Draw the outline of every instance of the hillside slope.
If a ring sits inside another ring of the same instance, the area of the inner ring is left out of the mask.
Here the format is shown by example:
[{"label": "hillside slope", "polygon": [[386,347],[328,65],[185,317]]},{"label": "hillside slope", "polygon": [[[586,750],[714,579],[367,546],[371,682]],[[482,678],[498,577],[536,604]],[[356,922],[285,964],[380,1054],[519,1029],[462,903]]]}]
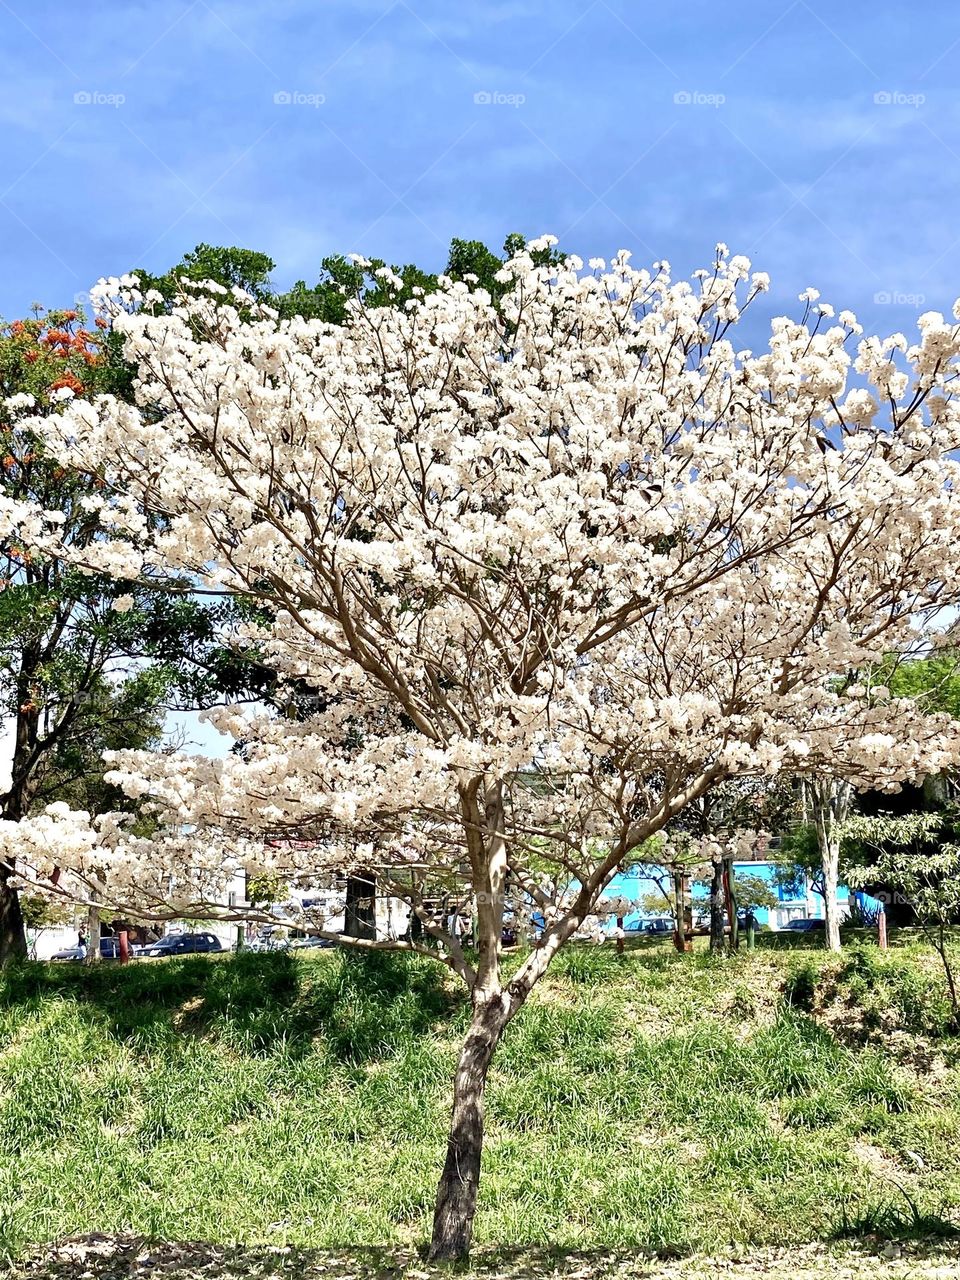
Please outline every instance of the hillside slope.
[{"label": "hillside slope", "polygon": [[[856,1236],[943,1236],[960,1223],[960,1042],[943,1036],[944,1011],[937,973],[919,953],[854,950],[839,963],[813,951],[760,952],[719,963],[661,948],[617,957],[607,950],[571,950],[507,1033],[492,1074],[477,1243],[657,1249],[667,1256]],[[413,1244],[425,1238],[444,1141],[449,1082],[465,1012],[458,988],[431,962],[327,952],[306,959],[283,954],[155,962],[93,971],[33,965],[0,981],[0,1242],[7,1249],[87,1232],[136,1233],[152,1238],[317,1247]]]}]

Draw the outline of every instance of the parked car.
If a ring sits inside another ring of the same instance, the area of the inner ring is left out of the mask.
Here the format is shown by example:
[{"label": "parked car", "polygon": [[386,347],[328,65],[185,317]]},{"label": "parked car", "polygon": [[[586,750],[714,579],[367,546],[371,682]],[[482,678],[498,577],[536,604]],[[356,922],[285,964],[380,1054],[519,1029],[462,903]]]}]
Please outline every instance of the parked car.
[{"label": "parked car", "polygon": [[784,930],[798,932],[812,932],[820,930],[825,930],[825,919],[814,917],[806,917],[790,920],[783,926]]},{"label": "parked car", "polygon": [[257,935],[244,943],[244,949],[257,952],[268,951],[286,950],[292,945],[286,927],[267,925],[262,928]]},{"label": "parked car", "polygon": [[289,943],[290,949],[322,948],[326,949],[335,947],[338,944],[332,939],[313,936],[309,936],[304,938],[295,939]]},{"label": "parked car", "polygon": [[154,943],[137,949],[135,954],[137,958],[150,958],[200,953],[222,952],[224,948],[218,937],[211,933],[179,933],[166,935]]},{"label": "parked car", "polygon": [[[100,942],[100,954],[102,959],[107,960],[119,958],[119,939],[112,937],[101,937]],[[85,949],[75,945],[75,947],[66,948],[54,954],[51,959],[55,961],[82,961],[85,957]]]},{"label": "parked car", "polygon": [[642,932],[654,935],[663,935],[675,932],[675,922],[670,918],[662,917],[644,921],[642,927]]}]

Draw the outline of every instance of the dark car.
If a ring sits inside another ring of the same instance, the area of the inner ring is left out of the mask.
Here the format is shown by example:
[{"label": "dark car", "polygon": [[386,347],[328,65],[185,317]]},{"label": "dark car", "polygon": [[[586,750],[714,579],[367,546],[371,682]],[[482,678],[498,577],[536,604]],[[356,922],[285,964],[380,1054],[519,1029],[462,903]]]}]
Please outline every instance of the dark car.
[{"label": "dark car", "polygon": [[137,958],[149,958],[199,953],[222,952],[224,949],[219,939],[211,933],[180,933],[167,935],[156,942],[137,949],[136,954]]},{"label": "dark car", "polygon": [[[100,941],[100,952],[101,958],[106,960],[119,958],[119,939],[112,937],[102,937]],[[54,954],[51,959],[55,961],[82,961],[85,957],[85,950],[77,945],[76,947],[66,948]]]},{"label": "dark car", "polygon": [[799,932],[812,932],[825,929],[825,920],[821,918],[811,917],[806,917],[788,921],[784,926],[784,930]]}]

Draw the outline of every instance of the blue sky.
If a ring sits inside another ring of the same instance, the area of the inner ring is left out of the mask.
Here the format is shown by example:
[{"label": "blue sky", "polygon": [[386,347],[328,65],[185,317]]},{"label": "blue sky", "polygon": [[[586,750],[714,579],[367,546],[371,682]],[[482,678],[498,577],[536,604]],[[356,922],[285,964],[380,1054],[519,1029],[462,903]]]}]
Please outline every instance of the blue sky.
[{"label": "blue sky", "polygon": [[[67,306],[101,275],[168,267],[199,241],[259,248],[277,260],[276,284],[315,279],[323,255],[355,251],[439,269],[452,235],[500,245],[507,231],[557,234],[564,246],[587,257],[630,248],[639,262],[668,258],[680,274],[706,263],[719,239],[773,275],[773,292],[745,335],[754,344],[764,319],[785,309],[811,283],[836,305],[852,307],[869,330],[909,330],[921,309],[948,309],[960,292],[960,115],[954,82],[960,51],[960,7],[952,0],[907,5],[896,0],[757,0],[647,4],[617,0],[505,0],[456,4],[446,0],[155,0],[65,5],[62,0],[0,0],[0,314],[13,319],[35,301]],[[217,752],[224,742],[186,716],[191,740]]]},{"label": "blue sky", "polygon": [[158,0],[65,5],[62,0],[0,0],[0,124],[5,159],[0,174],[0,313],[11,318],[37,299],[49,306],[68,303],[98,277],[135,267],[166,268],[199,240],[263,249],[277,261],[276,282],[313,281],[325,253],[355,251],[439,268],[453,234],[500,244],[506,231],[554,232],[568,248],[589,257],[628,247],[641,262],[667,257],[684,274],[706,261],[720,239],[774,276],[770,308],[781,312],[808,283],[884,332],[909,327],[920,309],[948,308],[960,291],[960,115],[954,83],[960,48],[960,6],[946,0],[910,5],[889,0],[647,4],[617,0],[509,0],[456,4],[441,0]]}]

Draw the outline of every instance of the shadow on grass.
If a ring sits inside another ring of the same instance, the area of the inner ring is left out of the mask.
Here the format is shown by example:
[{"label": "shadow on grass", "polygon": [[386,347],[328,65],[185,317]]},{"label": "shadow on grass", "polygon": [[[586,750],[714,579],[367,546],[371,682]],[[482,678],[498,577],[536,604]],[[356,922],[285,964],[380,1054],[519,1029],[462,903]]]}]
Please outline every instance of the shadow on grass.
[{"label": "shadow on grass", "polygon": [[341,949],[302,959],[286,952],[247,953],[219,958],[197,957],[86,967],[33,963],[12,967],[0,976],[0,1007],[39,1011],[50,1001],[66,1000],[93,1016],[113,1037],[149,1049],[188,1035],[224,1039],[249,1053],[268,1054],[280,1049],[297,1057],[312,1050],[315,1038],[322,1035],[328,1051],[342,1062],[359,1063],[388,1054],[399,1042],[427,1034],[441,1021],[454,1019],[465,1001],[447,985],[442,967],[422,958]]},{"label": "shadow on grass", "polygon": [[567,1276],[585,1280],[643,1275],[654,1258],[651,1253],[518,1248],[475,1251],[469,1264],[435,1267],[424,1261],[424,1250],[350,1246],[340,1249],[296,1249],[285,1247],[227,1246],[195,1242],[152,1242],[136,1236],[110,1237],[96,1234],[63,1241],[34,1251],[5,1273],[13,1280],[117,1280],[160,1280],[300,1280],[396,1280],[409,1275],[421,1278],[458,1275],[464,1280],[475,1277],[487,1280],[544,1280]]},{"label": "shadow on grass", "polygon": [[627,1251],[620,1249],[573,1250],[550,1247],[497,1247],[474,1250],[469,1263],[432,1265],[425,1260],[426,1248],[359,1246],[323,1249],[212,1244],[199,1242],[152,1242],[140,1236],[109,1236],[94,1234],[35,1249],[3,1274],[12,1280],[119,1280],[160,1280],[301,1280],[399,1280],[407,1275],[421,1280],[457,1276],[464,1280],[606,1280],[625,1280],[651,1274],[661,1260],[679,1256],[640,1249]]},{"label": "shadow on grass", "polygon": [[[475,1250],[470,1263],[454,1267],[430,1266],[419,1251],[408,1248],[347,1247],[342,1249],[310,1250],[146,1241],[142,1237],[93,1235],[69,1240],[36,1251],[2,1273],[11,1280],[162,1280],[400,1280],[436,1280],[456,1274],[462,1280],[655,1280],[663,1275],[664,1256],[649,1250],[564,1250],[549,1248]],[[722,1258],[718,1269],[707,1260],[692,1260],[688,1271],[685,1264],[669,1269],[673,1280],[687,1274],[700,1280],[719,1275],[742,1280],[760,1273],[785,1279],[880,1274],[868,1262],[877,1245],[875,1240],[846,1254],[818,1244],[760,1251],[756,1258],[737,1263]],[[960,1250],[941,1241],[928,1240],[909,1249],[912,1277],[954,1275]],[[882,1255],[873,1261],[884,1264]]]}]

